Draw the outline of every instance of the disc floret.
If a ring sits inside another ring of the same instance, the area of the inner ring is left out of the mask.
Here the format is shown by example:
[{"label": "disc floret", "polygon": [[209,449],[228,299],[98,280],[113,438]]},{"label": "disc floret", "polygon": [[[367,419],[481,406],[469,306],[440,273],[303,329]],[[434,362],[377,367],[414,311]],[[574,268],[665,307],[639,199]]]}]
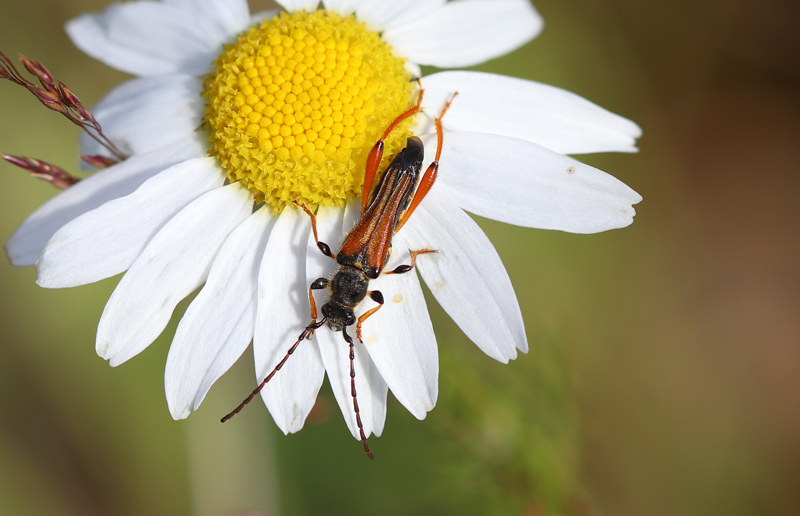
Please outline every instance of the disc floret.
[{"label": "disc floret", "polygon": [[[206,81],[204,95],[208,102],[206,117],[212,144],[210,153],[219,159],[230,181],[240,181],[252,191],[256,201],[269,203],[276,212],[294,201],[314,209],[319,205],[343,206],[347,198],[360,196],[368,152],[390,122],[408,107],[413,87],[403,59],[393,56],[389,46],[352,16],[346,17],[321,10],[313,12],[284,13],[242,34],[236,43],[226,48],[216,62],[216,69]],[[409,122],[404,122],[385,142],[387,163],[403,146],[409,133]]]}]

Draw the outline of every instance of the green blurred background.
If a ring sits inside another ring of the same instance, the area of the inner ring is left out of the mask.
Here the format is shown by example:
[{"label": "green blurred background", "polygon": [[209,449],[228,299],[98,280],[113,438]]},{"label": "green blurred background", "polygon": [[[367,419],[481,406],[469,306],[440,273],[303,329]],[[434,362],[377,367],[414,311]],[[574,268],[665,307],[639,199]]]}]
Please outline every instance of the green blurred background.
[{"label": "green blurred background", "polygon": [[[477,69],[528,78],[566,88],[641,124],[640,154],[587,155],[579,158],[620,178],[645,197],[631,228],[590,236],[518,228],[480,220],[505,262],[518,295],[533,350],[507,366],[484,357],[431,300],[441,357],[440,396],[436,409],[421,423],[391,399],[384,436],[370,440],[378,459],[371,463],[348,433],[326,384],[311,421],[301,433],[284,438],[259,402],[225,426],[216,422],[254,386],[250,352],[212,390],[201,409],[185,421],[172,421],[163,395],[163,367],[175,323],[145,353],[112,370],[94,351],[94,331],[117,278],[68,291],[37,288],[34,268],[16,269],[0,260],[0,515],[285,515],[340,514],[728,516],[800,514],[800,95],[800,4],[789,0],[539,0],[535,4],[547,22],[543,34],[524,48]],[[39,59],[90,105],[126,77],[79,53],[64,36],[63,23],[82,12],[102,10],[105,0],[0,0],[0,50]],[[77,129],[7,81],[0,84],[0,152],[41,158],[75,171]],[[20,222],[55,191],[7,164],[0,164],[0,240],[6,240]],[[253,1],[254,11],[269,4]]]}]

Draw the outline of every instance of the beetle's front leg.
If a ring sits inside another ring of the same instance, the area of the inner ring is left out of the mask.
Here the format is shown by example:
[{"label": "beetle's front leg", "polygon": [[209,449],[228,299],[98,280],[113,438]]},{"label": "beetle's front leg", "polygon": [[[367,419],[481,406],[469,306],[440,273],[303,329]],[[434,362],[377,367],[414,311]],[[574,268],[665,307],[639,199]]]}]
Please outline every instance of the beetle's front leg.
[{"label": "beetle's front leg", "polygon": [[335,257],[332,253],[329,246],[326,243],[319,241],[316,223],[316,217],[306,206],[302,204],[298,204],[309,216],[311,220],[313,234],[315,239],[317,246],[324,255],[329,257],[335,259]]}]

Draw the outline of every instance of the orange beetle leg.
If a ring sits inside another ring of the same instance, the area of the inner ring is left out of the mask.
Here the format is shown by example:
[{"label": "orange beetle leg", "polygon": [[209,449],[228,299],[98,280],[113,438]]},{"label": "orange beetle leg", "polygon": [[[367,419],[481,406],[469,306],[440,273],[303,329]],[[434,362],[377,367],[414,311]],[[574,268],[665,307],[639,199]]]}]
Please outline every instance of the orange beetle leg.
[{"label": "orange beetle leg", "polygon": [[439,115],[435,120],[435,124],[437,133],[437,150],[434,161],[430,164],[423,176],[419,184],[412,200],[395,229],[395,234],[404,225],[414,211],[430,190],[434,183],[438,175],[439,161],[441,154],[443,143],[443,130],[441,121],[454,99],[458,93],[456,91],[446,103]]},{"label": "orange beetle leg", "polygon": [[419,95],[416,104],[397,117],[389,126],[378,141],[371,150],[366,163],[364,183],[362,193],[361,211],[363,213],[367,206],[374,179],[383,156],[384,148],[384,141],[395,128],[403,121],[421,111],[421,103],[424,90],[420,89]]},{"label": "orange beetle leg", "polygon": [[378,303],[378,306],[374,307],[363,314],[358,318],[356,329],[357,338],[363,342],[361,329],[362,325],[365,320],[376,312],[383,306],[384,300],[382,293],[379,291],[371,291],[367,293],[371,299]]},{"label": "orange beetle leg", "polygon": [[318,247],[323,254],[331,258],[335,258],[331,251],[329,246],[326,243],[319,241],[316,223],[316,217],[305,205],[294,202],[299,206],[308,214],[311,220],[312,229],[315,241]]},{"label": "orange beetle leg", "polygon": [[408,272],[414,268],[416,260],[418,255],[422,254],[437,253],[437,250],[427,249],[422,249],[411,252],[411,259],[410,264],[401,265],[397,267],[391,271],[385,272],[385,274],[402,274]]}]

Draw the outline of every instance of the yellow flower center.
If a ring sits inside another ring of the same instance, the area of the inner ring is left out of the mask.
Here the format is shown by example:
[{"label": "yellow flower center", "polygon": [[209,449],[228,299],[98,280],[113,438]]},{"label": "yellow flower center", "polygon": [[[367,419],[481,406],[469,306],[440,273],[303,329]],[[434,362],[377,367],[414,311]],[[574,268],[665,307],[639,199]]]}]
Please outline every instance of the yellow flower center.
[{"label": "yellow flower center", "polygon": [[[218,158],[231,182],[240,181],[253,192],[256,201],[269,203],[276,212],[295,201],[313,209],[320,205],[344,206],[346,199],[361,195],[365,165],[369,151],[389,124],[408,107],[413,87],[410,74],[404,69],[404,59],[394,57],[389,46],[352,16],[344,18],[334,13],[319,10],[314,12],[283,13],[242,34],[236,43],[226,48],[216,62],[216,70],[206,79],[204,95],[207,99],[206,120],[211,133],[212,154]],[[410,137],[409,121],[405,121],[386,139],[383,169]]]}]

